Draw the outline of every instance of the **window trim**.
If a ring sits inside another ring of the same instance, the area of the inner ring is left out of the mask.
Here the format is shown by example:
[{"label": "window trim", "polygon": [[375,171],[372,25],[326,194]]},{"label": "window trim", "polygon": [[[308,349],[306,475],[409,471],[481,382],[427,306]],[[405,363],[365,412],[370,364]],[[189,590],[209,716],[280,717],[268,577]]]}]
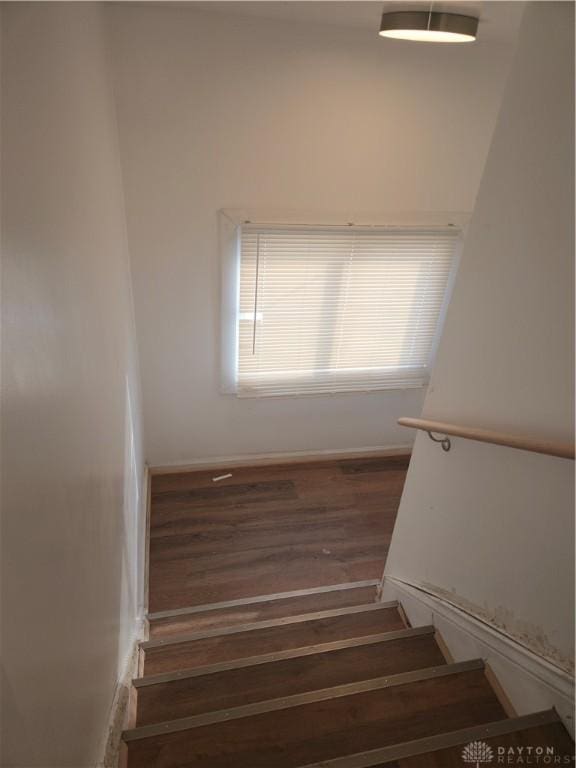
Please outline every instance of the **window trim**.
[{"label": "window trim", "polygon": [[[264,216],[237,209],[221,209],[218,213],[218,228],[220,260],[220,390],[222,394],[235,396],[240,399],[266,399],[270,397],[291,398],[348,395],[361,395],[369,393],[406,390],[426,387],[435,361],[461,257],[466,228],[470,215],[466,213],[404,214],[386,217],[386,222],[350,224],[341,220],[320,224],[308,215]],[[428,228],[453,226],[460,231],[455,247],[454,257],[450,271],[427,366],[428,373],[426,382],[411,385],[383,387],[369,387],[361,389],[314,392],[266,394],[240,390],[238,384],[238,315],[240,308],[240,269],[242,228],[255,229],[261,228],[296,229],[307,227],[313,229],[334,228],[339,226],[364,230],[371,228]],[[332,218],[326,216],[316,218]]]}]

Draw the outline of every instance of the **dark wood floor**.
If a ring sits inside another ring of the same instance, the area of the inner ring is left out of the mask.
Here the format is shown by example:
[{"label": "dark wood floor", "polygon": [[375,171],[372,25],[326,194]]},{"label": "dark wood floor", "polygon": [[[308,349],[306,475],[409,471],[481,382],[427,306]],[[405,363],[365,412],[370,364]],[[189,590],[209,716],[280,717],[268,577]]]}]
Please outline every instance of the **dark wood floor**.
[{"label": "dark wood floor", "polygon": [[199,724],[193,730],[169,733],[134,741],[130,746],[129,768],[157,767],[232,768],[293,768],[398,743],[400,733],[403,742],[502,719],[505,715],[482,670],[468,672],[357,693],[351,697],[336,697],[286,709],[270,711],[247,718],[230,719],[226,715],[206,725]]},{"label": "dark wood floor", "polygon": [[[408,465],[408,457],[368,459],[157,475],[153,477],[150,533],[149,610],[154,612],[266,594],[379,578],[382,574]],[[211,478],[228,471],[232,472],[231,478],[214,484]]]},{"label": "dark wood floor", "polygon": [[131,689],[129,726],[123,735],[122,765],[132,768],[289,768],[314,765],[365,764],[365,751],[380,750],[370,762],[389,768],[428,768],[461,765],[463,746],[478,739],[497,745],[554,745],[557,755],[571,755],[572,744],[553,711],[526,718],[508,719],[506,705],[486,674],[482,659],[452,664],[443,651],[443,642],[433,626],[410,627],[400,605],[378,601],[377,580],[381,578],[407,469],[407,457],[235,469],[221,484],[212,480],[220,471],[155,475],[152,487],[150,562],[150,638],[139,645],[138,678]]}]

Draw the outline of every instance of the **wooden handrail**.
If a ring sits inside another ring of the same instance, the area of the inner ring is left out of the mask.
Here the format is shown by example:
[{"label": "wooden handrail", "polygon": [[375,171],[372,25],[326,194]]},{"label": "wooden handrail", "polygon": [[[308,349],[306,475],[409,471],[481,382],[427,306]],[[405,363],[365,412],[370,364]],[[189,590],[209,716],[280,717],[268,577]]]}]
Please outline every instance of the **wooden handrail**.
[{"label": "wooden handrail", "polygon": [[521,450],[569,459],[575,459],[575,449],[574,444],[556,442],[551,440],[536,439],[524,436],[498,432],[432,420],[417,418],[403,417],[397,420],[400,425],[442,435],[448,435],[491,444],[506,446]]}]

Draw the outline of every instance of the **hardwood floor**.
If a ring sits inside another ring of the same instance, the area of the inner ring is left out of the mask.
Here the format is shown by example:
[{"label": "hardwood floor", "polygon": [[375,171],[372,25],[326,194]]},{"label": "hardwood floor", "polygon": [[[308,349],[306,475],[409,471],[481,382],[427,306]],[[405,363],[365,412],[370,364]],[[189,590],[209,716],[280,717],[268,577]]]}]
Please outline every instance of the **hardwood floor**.
[{"label": "hardwood floor", "polygon": [[382,634],[369,644],[354,639],[355,644],[338,650],[323,650],[307,655],[300,655],[270,663],[249,664],[228,670],[205,673],[211,667],[204,667],[197,675],[139,688],[137,726],[149,724],[286,696],[429,667],[443,665],[445,661],[432,633],[410,635],[413,629],[397,633],[399,639],[389,640],[390,634]]},{"label": "hardwood floor", "polygon": [[294,618],[288,623],[274,622],[275,626],[250,625],[254,630],[225,634],[217,631],[216,639],[210,636],[190,637],[185,635],[175,638],[175,642],[164,645],[154,646],[155,641],[143,644],[146,650],[145,674],[156,674],[185,668],[189,669],[200,666],[298,647],[311,643],[316,645],[354,637],[360,633],[366,636],[402,629],[405,625],[397,609],[382,608],[383,603],[367,606],[360,612],[316,618],[317,614]]},{"label": "hardwood floor", "polygon": [[[496,737],[482,740],[493,750],[494,758],[489,763],[511,766],[534,765],[573,765],[574,746],[566,730],[560,722],[556,722]],[[388,768],[462,768],[466,765],[463,760],[463,748],[468,746],[464,743],[449,748],[401,759],[393,764],[388,762],[380,764]],[[551,747],[554,754],[548,753]],[[540,756],[536,750],[541,750]]]},{"label": "hardwood floor", "polygon": [[408,465],[409,457],[391,457],[231,469],[232,477],[214,484],[212,478],[223,473],[216,470],[158,475],[152,478],[149,587],[149,611],[156,612],[259,595],[381,578]]},{"label": "hardwood floor", "polygon": [[375,585],[359,587],[357,585],[353,588],[298,596],[267,601],[236,605],[209,611],[188,612],[163,618],[157,618],[150,622],[149,633],[150,640],[186,633],[197,632],[226,627],[294,616],[310,613],[373,603],[377,600],[377,589]]},{"label": "hardwood floor", "polygon": [[152,479],[148,639],[139,643],[137,677],[131,685],[120,762],[121,768],[428,768],[462,765],[462,751],[468,744],[532,748],[533,743],[554,749],[554,764],[569,764],[574,746],[553,709],[516,717],[498,681],[480,658],[453,662],[435,626],[412,626],[397,601],[380,602],[378,590],[408,464],[407,458],[374,459],[236,469],[221,483],[212,482],[218,471],[158,475]]},{"label": "hardwood floor", "polygon": [[205,768],[291,768],[395,743],[401,731],[406,741],[500,719],[504,714],[482,671],[478,670],[358,693],[350,697],[340,696],[236,719],[234,710],[223,716],[214,716],[211,721],[194,723],[193,731],[180,731],[132,742],[129,768],[141,768],[145,766],[190,766]]}]

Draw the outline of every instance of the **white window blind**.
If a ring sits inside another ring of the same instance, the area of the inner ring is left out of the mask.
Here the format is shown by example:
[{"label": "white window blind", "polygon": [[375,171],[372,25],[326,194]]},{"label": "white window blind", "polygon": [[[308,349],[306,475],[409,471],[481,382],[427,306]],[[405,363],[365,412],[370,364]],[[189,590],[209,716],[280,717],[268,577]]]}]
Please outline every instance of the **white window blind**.
[{"label": "white window blind", "polygon": [[455,228],[291,228],[257,227],[253,225],[241,228],[240,296],[238,322],[238,395],[243,396],[305,394],[424,386],[427,380],[429,363],[460,232]]}]

